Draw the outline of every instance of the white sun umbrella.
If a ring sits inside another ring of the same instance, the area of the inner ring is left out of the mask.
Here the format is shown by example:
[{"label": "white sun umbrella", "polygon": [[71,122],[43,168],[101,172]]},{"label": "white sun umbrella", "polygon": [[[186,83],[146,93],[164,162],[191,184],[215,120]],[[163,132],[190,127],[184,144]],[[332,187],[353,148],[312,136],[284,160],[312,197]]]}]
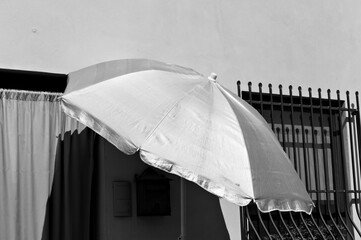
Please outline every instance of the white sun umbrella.
[{"label": "white sun umbrella", "polygon": [[61,99],[64,112],[89,127],[109,141],[126,154],[133,154],[139,151],[141,158],[145,163],[193,182],[210,192],[240,206],[244,206],[254,201],[261,212],[269,212],[274,210],[287,211],[302,211],[310,214],[314,205],[293,166],[267,123],[255,109],[218,83],[213,75],[210,79],[191,69],[151,60],[139,59],[129,59],[101,63],[69,74],[69,81],[65,92]]}]

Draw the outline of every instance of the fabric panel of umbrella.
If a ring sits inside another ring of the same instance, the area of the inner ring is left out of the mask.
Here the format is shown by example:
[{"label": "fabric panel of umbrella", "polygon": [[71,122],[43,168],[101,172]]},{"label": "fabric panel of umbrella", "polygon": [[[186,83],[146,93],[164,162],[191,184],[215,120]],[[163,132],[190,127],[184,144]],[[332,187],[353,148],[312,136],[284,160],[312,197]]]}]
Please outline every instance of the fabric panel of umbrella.
[{"label": "fabric panel of umbrella", "polygon": [[286,211],[302,211],[310,214],[314,205],[293,166],[267,123],[259,113],[247,103],[222,86],[212,78],[207,78],[191,69],[146,59],[130,59],[101,63],[69,74],[69,83],[61,101],[64,112],[89,127],[109,141],[126,154],[133,154],[138,151],[142,160],[150,165],[193,182],[210,192],[240,206],[244,206],[254,201],[262,213],[275,210]]}]

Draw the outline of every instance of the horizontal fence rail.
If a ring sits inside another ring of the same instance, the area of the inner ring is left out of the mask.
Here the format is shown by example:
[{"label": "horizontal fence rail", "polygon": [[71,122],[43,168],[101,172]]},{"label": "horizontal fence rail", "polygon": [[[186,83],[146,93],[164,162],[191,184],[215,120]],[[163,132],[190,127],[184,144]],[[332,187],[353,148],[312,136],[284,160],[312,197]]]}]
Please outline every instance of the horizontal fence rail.
[{"label": "horizontal fence rail", "polygon": [[355,93],[354,97],[356,105],[350,103],[350,93],[346,91],[346,100],[341,100],[340,91],[336,91],[336,99],[331,99],[331,91],[327,90],[323,98],[321,88],[313,93],[311,87],[304,92],[300,86],[295,90],[292,86],[288,86],[288,93],[284,94],[283,86],[279,84],[277,93],[273,91],[273,87],[270,83],[265,94],[262,83],[258,84],[258,89],[253,91],[251,82],[247,83],[244,91],[240,82],[238,80],[237,85],[238,96],[257,109],[266,120],[277,137],[307,189],[316,206],[311,215],[300,213],[275,211],[270,213],[262,213],[253,205],[241,208],[241,225],[242,239],[361,239],[360,225],[361,221],[361,186],[360,144],[361,144],[359,94]]}]

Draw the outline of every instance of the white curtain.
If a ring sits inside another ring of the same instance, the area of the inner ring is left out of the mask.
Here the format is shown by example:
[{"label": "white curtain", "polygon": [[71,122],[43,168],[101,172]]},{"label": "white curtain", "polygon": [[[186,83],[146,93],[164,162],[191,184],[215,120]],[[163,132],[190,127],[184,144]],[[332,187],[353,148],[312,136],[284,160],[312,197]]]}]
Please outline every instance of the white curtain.
[{"label": "white curtain", "polygon": [[54,168],[57,140],[59,134],[69,130],[73,131],[77,129],[81,131],[84,127],[73,120],[65,116],[62,112],[58,98],[61,94],[8,90],[0,89],[0,240],[40,240],[42,235],[47,200],[51,190]]}]

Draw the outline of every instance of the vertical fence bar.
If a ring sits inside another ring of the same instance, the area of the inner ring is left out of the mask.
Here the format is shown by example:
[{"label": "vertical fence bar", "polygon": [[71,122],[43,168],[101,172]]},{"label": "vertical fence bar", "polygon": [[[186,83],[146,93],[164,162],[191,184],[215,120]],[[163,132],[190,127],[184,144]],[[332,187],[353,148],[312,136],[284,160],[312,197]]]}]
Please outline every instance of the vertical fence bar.
[{"label": "vertical fence bar", "polygon": [[317,159],[316,152],[315,139],[314,132],[315,130],[314,125],[313,108],[312,93],[312,89],[310,88],[308,89],[309,93],[310,109],[311,133],[312,145],[313,152],[312,150],[313,157],[313,159],[314,165],[313,163],[314,169],[315,181],[316,199],[318,210],[319,212],[321,208],[320,202],[319,189],[318,183],[319,185],[318,176],[318,171],[315,170],[316,166],[316,157]]},{"label": "vertical fence bar", "polygon": [[[359,153],[361,150],[361,133],[360,126],[361,128],[360,113],[360,106],[359,95],[358,91],[355,92],[356,102],[356,111],[357,109],[355,116],[356,114],[357,128],[358,149]],[[360,172],[361,170],[361,164],[360,166]],[[360,153],[359,155],[360,158]]]},{"label": "vertical fence bar", "polygon": [[241,81],[237,81],[237,93],[239,98],[241,98]]},{"label": "vertical fence bar", "polygon": [[[361,176],[360,177],[361,171],[361,164],[360,160],[361,142],[361,133],[360,126],[361,128],[360,115],[360,108],[359,99],[359,95],[358,91],[355,92],[356,102],[356,111],[354,115],[355,115],[356,119],[357,138],[358,146],[358,162],[359,166],[358,170],[359,176],[359,189],[358,187],[359,195],[360,199],[358,204],[359,206],[360,209],[361,207],[361,186],[361,180],[360,182]],[[360,210],[361,212],[361,209]]]},{"label": "vertical fence bar", "polygon": [[300,110],[301,125],[302,139],[302,146],[304,159],[305,169],[305,184],[308,191],[309,191],[310,186],[308,172],[309,174],[309,167],[308,160],[306,152],[306,147],[305,142],[306,144],[305,135],[304,116],[304,110],[302,92],[302,88],[300,87],[298,88],[299,92]]},{"label": "vertical fence bar", "polygon": [[263,117],[263,98],[262,87],[262,83],[259,83],[258,87],[259,86],[260,103],[260,113]]},{"label": "vertical fence bar", "polygon": [[349,211],[350,210],[348,206],[349,200],[349,195],[348,191],[349,187],[348,186],[347,171],[347,167],[345,162],[346,160],[344,147],[344,143],[342,135],[343,135],[342,128],[343,130],[342,117],[342,107],[340,97],[340,92],[338,89],[336,92],[337,96],[338,108],[338,120],[341,138],[340,136],[340,143],[341,161],[341,165],[342,171],[344,178],[344,186],[345,188],[344,195],[346,206],[345,212],[350,222],[358,233],[361,238],[361,233],[354,222],[351,215]]},{"label": "vertical fence bar", "polygon": [[359,171],[360,165],[360,154],[358,146],[359,146],[358,125],[358,112],[356,108],[355,110],[355,104],[353,103],[351,104],[352,110],[352,118],[353,116],[352,126],[354,130],[354,134],[355,158],[355,168],[354,170],[355,172],[356,186],[354,186],[355,196],[356,194],[355,201],[355,208],[356,206],[358,212],[360,212],[360,207],[361,202],[360,193],[359,188],[360,190],[360,169]]},{"label": "vertical fence bar", "polygon": [[[282,142],[282,146],[284,151],[286,152],[286,143],[285,134],[284,117],[284,106],[283,97],[282,86],[280,83],[279,88],[280,100],[281,106],[280,104],[281,110],[281,126]],[[281,212],[279,212],[281,220],[285,226],[292,239],[294,239],[294,237],[289,229],[289,228],[284,220],[284,219]],[[290,215],[291,217],[292,219],[292,215]],[[296,229],[298,230],[297,226]],[[303,236],[301,235],[300,235],[301,237]]]},{"label": "vertical fence bar", "polygon": [[[359,213],[361,210],[361,205],[360,186],[361,182],[360,181],[361,176],[360,173],[360,161],[359,142],[359,128],[358,124],[359,124],[358,118],[358,114],[359,114],[357,109],[355,109],[355,104],[351,104],[352,109],[353,125],[354,132],[355,152],[355,168],[354,170],[355,172],[356,186],[354,186],[355,196],[356,194],[355,201],[355,207]],[[361,223],[361,218],[360,221]]]},{"label": "vertical fence bar", "polygon": [[[274,114],[273,97],[272,88],[272,84],[270,84],[268,85],[270,97],[270,109],[271,127],[274,132],[275,131],[274,126]],[[273,224],[274,227],[278,236],[282,239],[284,239],[283,235],[282,235],[277,226],[271,213],[268,213],[272,224]]]},{"label": "vertical fence bar", "polygon": [[274,125],[274,113],[273,98],[272,88],[272,84],[269,84],[268,86],[269,88],[270,100],[271,116],[270,114],[271,120],[271,127],[274,132],[275,132]]},{"label": "vertical fence bar", "polygon": [[293,156],[294,160],[294,164],[296,172],[298,172],[300,177],[301,177],[300,172],[297,170],[300,169],[298,165],[297,156],[295,141],[295,134],[294,117],[294,107],[293,98],[292,89],[292,85],[290,85],[289,88],[290,101],[291,113],[291,124],[292,140]]},{"label": "vertical fence bar", "polygon": [[345,229],[346,229],[347,233],[351,239],[354,239],[353,235],[350,231],[343,219],[342,215],[340,211],[339,202],[339,192],[336,183],[337,181],[340,177],[337,170],[336,160],[334,156],[335,156],[334,142],[333,138],[334,128],[333,130],[334,126],[333,118],[334,116],[332,112],[331,94],[331,90],[329,89],[327,90],[328,108],[329,121],[330,133],[330,139],[331,157],[330,155],[332,167],[332,172],[334,191],[334,195],[335,207],[337,214],[338,218]]},{"label": "vertical fence bar", "polygon": [[[338,233],[341,237],[343,240],[344,238],[342,234],[334,220],[331,212],[330,201],[330,191],[329,187],[330,183],[329,174],[329,167],[325,140],[324,131],[323,114],[323,110],[322,97],[321,90],[319,87],[318,92],[318,93],[320,104],[319,103],[320,109],[320,115],[321,135],[321,140],[323,155],[322,153],[323,158],[325,187],[326,195],[326,207],[328,215],[332,223],[335,227]],[[330,231],[332,235],[333,235],[332,231]]]},{"label": "vertical fence bar", "polygon": [[282,136],[282,145],[285,152],[286,152],[285,138],[285,134],[284,117],[284,106],[283,99],[282,86],[281,83],[279,86],[279,90],[281,106],[281,128],[282,132],[281,130]]}]

